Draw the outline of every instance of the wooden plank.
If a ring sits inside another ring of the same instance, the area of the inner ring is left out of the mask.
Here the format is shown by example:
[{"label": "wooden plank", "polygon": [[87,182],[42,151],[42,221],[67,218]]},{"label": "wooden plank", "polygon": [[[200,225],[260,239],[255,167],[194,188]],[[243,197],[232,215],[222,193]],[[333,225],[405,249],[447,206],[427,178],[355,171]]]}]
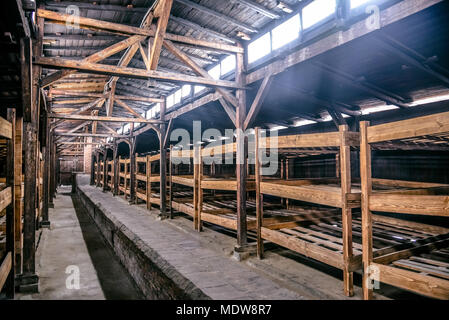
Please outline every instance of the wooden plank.
[{"label": "wooden plank", "polygon": [[341,179],[341,193],[342,215],[342,228],[343,250],[343,258],[344,264],[343,268],[344,290],[345,295],[350,296],[354,296],[353,281],[353,273],[349,271],[349,264],[353,257],[352,238],[352,210],[347,201],[347,195],[351,193],[351,171],[350,150],[350,146],[346,144],[345,136],[348,131],[348,125],[342,125],[339,127],[340,139],[340,167],[341,171],[340,175]]},{"label": "wooden plank", "polygon": [[286,198],[309,202],[319,204],[331,206],[341,208],[342,206],[341,192],[340,192],[339,188],[335,188],[335,190],[329,189],[323,189],[316,186],[299,186],[281,185],[277,183],[273,183],[267,182],[262,181],[260,185],[261,193],[264,194],[275,196],[282,198]]},{"label": "wooden plank", "polygon": [[12,257],[10,252],[8,252],[3,260],[1,265],[0,266],[0,291],[1,291],[9,275],[12,268]]},{"label": "wooden plank", "polygon": [[11,139],[12,137],[12,127],[11,123],[4,119],[5,118],[0,117],[0,137],[6,138],[7,139]]},{"label": "wooden plank", "polygon": [[262,238],[309,257],[335,267],[339,269],[343,269],[343,262],[342,255],[337,253],[334,251],[324,248],[312,243],[297,238],[292,236],[289,236],[278,231],[267,229],[269,228],[261,227]]},{"label": "wooden plank", "polygon": [[429,195],[421,195],[385,194],[373,193],[369,198],[369,210],[373,211],[386,212],[410,214],[441,216],[449,216],[449,209],[448,205],[449,201],[449,196]]},{"label": "wooden plank", "polygon": [[11,187],[8,187],[0,191],[0,212],[4,210],[11,202],[12,198],[12,194]]},{"label": "wooden plank", "polygon": [[449,132],[449,112],[444,112],[405,120],[387,123],[369,127],[368,134],[368,142],[371,143],[394,140],[421,136],[442,133]]},{"label": "wooden plank", "polygon": [[380,264],[372,263],[371,266],[378,269],[380,274],[380,281],[397,287],[433,298],[447,300],[449,299],[449,280],[440,279],[414,272]]},{"label": "wooden plank", "polygon": [[362,252],[363,270],[363,281],[362,285],[363,289],[363,296],[366,301],[372,299],[373,293],[372,288],[369,287],[370,276],[369,271],[369,267],[373,260],[373,250],[372,217],[369,205],[369,201],[372,190],[371,163],[371,149],[367,139],[369,122],[363,121],[360,124],[360,168],[361,186],[362,222],[362,244],[363,248]]}]

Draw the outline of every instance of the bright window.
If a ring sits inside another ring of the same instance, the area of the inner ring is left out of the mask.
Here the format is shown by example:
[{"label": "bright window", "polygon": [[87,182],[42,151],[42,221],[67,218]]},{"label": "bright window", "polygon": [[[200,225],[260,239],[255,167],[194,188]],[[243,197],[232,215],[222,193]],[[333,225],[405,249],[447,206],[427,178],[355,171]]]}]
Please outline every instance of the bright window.
[{"label": "bright window", "polygon": [[124,127],[124,132],[127,133],[130,131],[130,124],[126,124]]},{"label": "bright window", "polygon": [[300,18],[299,13],[288,20],[278,26],[272,30],[272,49],[275,50],[291,42],[299,37],[300,29]]},{"label": "bright window", "polygon": [[122,134],[123,134],[123,127],[122,127],[118,129],[117,132],[119,135]]},{"label": "bright window", "polygon": [[351,9],[357,8],[358,7],[362,5],[371,1],[373,0],[350,0],[350,5]]},{"label": "bright window", "polygon": [[336,0],[315,0],[305,7],[304,7],[302,11],[303,23],[303,27],[304,29],[308,28],[335,13],[336,9]]},{"label": "bright window", "polygon": [[182,98],[189,96],[191,92],[191,85],[183,85],[182,88]]},{"label": "bright window", "polygon": [[216,80],[220,79],[221,73],[221,68],[219,63],[218,65],[217,65],[208,71],[209,75],[214,79]]},{"label": "bright window", "polygon": [[180,89],[176,91],[174,95],[174,103],[175,105],[181,102],[182,94],[182,89]]},{"label": "bright window", "polygon": [[152,109],[153,113],[153,117],[155,117],[158,112],[160,112],[160,103],[157,103],[155,107]]},{"label": "bright window", "polygon": [[269,32],[252,42],[248,45],[248,62],[251,63],[267,55],[271,52],[271,45],[270,43],[271,39],[270,34]]},{"label": "bright window", "polygon": [[146,111],[146,119],[151,119],[152,118],[152,114],[151,114],[152,112],[152,108],[150,108],[150,109]]},{"label": "bright window", "polygon": [[172,107],[174,104],[174,94],[168,96],[166,101],[167,105],[167,109]]},{"label": "bright window", "polygon": [[195,86],[194,89],[194,93],[196,94],[206,89],[206,87],[202,86]]},{"label": "bright window", "polygon": [[236,69],[236,56],[234,55],[230,55],[222,60],[221,63],[221,75],[225,75],[230,72]]}]

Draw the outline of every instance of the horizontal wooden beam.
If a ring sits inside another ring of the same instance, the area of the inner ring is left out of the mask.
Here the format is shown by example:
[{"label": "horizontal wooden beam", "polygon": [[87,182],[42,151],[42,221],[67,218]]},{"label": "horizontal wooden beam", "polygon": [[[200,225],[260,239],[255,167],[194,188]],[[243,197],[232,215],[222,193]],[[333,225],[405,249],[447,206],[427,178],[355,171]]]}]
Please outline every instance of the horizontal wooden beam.
[{"label": "horizontal wooden beam", "polygon": [[154,119],[135,118],[119,117],[96,116],[75,114],[69,115],[51,113],[48,117],[51,118],[70,120],[75,120],[96,121],[111,122],[134,123],[148,123],[159,124],[164,122]]},{"label": "horizontal wooden beam", "polygon": [[[124,25],[116,23],[87,18],[83,17],[79,17],[79,28],[92,30],[92,28],[114,32],[124,35],[139,35],[149,37],[155,37],[155,30]],[[226,52],[243,53],[243,49],[237,46],[227,44],[223,44],[204,40],[199,40],[184,36],[166,33],[165,38],[172,41],[185,43],[203,47],[207,47]],[[49,21],[54,21],[58,23],[63,23],[74,20],[72,15],[41,9],[37,9],[37,16],[47,19]]]},{"label": "horizontal wooden beam", "polygon": [[112,75],[112,76],[132,78],[143,79],[152,79],[178,83],[186,83],[205,86],[220,87],[236,89],[244,89],[234,82],[221,80],[214,80],[181,74],[155,71],[148,71],[143,69],[139,69],[126,67],[120,67],[87,62],[83,61],[77,61],[55,58],[39,57],[35,57],[34,62],[35,65],[40,65],[48,68],[63,69],[71,69],[90,73]]},{"label": "horizontal wooden beam", "polygon": [[[53,96],[65,95],[72,96],[88,97],[103,98],[107,98],[107,95],[98,93],[79,92],[75,92],[60,90],[53,90],[51,91]],[[153,103],[162,103],[166,100],[162,98],[145,97],[135,96],[126,95],[126,96],[115,95],[116,98],[123,100],[137,101]]]},{"label": "horizontal wooden beam", "polygon": [[103,134],[101,133],[94,134],[90,133],[69,133],[59,132],[55,132],[56,137],[57,136],[61,136],[80,137],[84,137],[103,138],[107,138],[111,137],[118,138],[129,138],[129,136],[127,135],[112,135],[108,133]]}]

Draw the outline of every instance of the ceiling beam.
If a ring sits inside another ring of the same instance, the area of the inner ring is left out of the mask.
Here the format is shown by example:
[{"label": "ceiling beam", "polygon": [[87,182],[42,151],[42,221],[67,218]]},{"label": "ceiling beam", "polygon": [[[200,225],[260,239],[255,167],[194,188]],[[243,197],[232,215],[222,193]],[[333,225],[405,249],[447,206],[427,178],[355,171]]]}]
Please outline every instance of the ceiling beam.
[{"label": "ceiling beam", "polygon": [[[132,36],[128,38],[119,42],[96,53],[82,60],[82,61],[87,62],[96,63],[94,62],[99,62],[110,56],[111,56],[127,48],[137,42],[141,38],[138,36]],[[68,75],[75,73],[77,71],[69,70],[62,70],[49,75],[41,80],[41,87],[43,88]]]},{"label": "ceiling beam", "polygon": [[151,123],[156,124],[163,123],[162,121],[154,119],[135,118],[117,117],[98,116],[84,115],[67,115],[51,113],[47,116],[50,118],[70,120],[74,120],[97,121],[111,122],[132,123]]},{"label": "ceiling beam", "polygon": [[111,75],[121,77],[144,79],[152,79],[166,81],[176,83],[182,83],[225,88],[240,89],[244,89],[234,82],[222,80],[212,80],[204,78],[191,76],[180,74],[155,71],[149,71],[140,69],[124,67],[119,67],[95,63],[91,63],[83,61],[75,61],[56,58],[39,57],[35,57],[34,62],[35,65],[40,65],[48,68],[63,69],[71,69],[90,73]]},{"label": "ceiling beam", "polygon": [[[83,17],[79,17],[79,28],[92,30],[92,28],[99,30],[105,30],[120,33],[118,34],[138,35],[146,37],[154,37],[157,32],[153,29],[148,29],[130,26],[116,23]],[[166,33],[165,38],[177,42],[181,42],[194,45],[213,48],[214,49],[227,52],[242,53],[243,49],[237,46],[209,41],[199,40],[184,36]],[[37,9],[37,16],[47,19],[48,22],[64,23],[72,18],[72,15],[61,13],[41,9]]]},{"label": "ceiling beam", "polygon": [[153,43],[151,47],[151,52],[149,58],[149,70],[156,70],[158,65],[164,39],[170,15],[171,7],[172,9],[173,0],[160,0],[157,5],[155,9],[155,14],[157,13],[158,20],[157,27]]}]

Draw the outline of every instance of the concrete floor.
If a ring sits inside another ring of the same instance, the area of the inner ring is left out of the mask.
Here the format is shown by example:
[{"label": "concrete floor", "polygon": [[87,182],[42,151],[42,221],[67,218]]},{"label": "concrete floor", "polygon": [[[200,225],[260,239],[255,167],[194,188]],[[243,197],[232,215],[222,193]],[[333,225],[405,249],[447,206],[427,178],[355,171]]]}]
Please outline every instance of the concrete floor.
[{"label": "concrete floor", "polygon": [[[76,299],[91,300],[118,299],[142,299],[141,295],[124,268],[117,259],[112,250],[103,239],[95,224],[79,204],[78,198],[74,196],[72,200],[70,187],[61,187],[58,191],[57,197],[54,201],[55,207],[49,211],[51,226],[50,230],[44,229],[40,239],[36,257],[37,272],[40,278],[39,293],[30,295],[17,295],[17,299],[70,300]],[[76,288],[76,283],[73,279],[77,269],[79,269],[79,289]],[[73,288],[67,288],[67,280],[69,284]]]}]

